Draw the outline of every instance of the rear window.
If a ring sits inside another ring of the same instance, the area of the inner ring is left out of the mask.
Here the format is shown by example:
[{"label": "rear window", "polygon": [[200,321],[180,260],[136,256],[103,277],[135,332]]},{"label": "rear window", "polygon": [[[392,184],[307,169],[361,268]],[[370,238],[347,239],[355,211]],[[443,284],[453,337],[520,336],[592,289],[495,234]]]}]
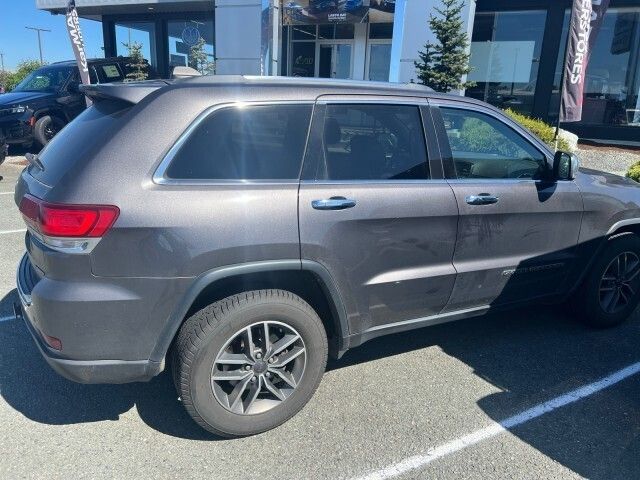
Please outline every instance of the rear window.
[{"label": "rear window", "polygon": [[96,104],[82,113],[74,120],[59,132],[53,139],[42,151],[38,156],[46,170],[42,171],[32,166],[29,170],[30,174],[40,182],[53,187],[63,176],[70,169],[81,159],[86,159],[90,157],[93,149],[102,146],[110,137],[116,127],[116,119],[122,117],[131,106],[120,103],[104,101]]},{"label": "rear window", "polygon": [[116,62],[111,64],[98,64],[93,67],[97,75],[98,79],[98,83],[106,83],[119,82],[124,81],[125,76],[120,67]]},{"label": "rear window", "polygon": [[175,179],[222,180],[298,180],[312,108],[311,105],[282,105],[231,107],[216,111],[203,120],[190,135],[177,152],[165,174],[167,178]]}]

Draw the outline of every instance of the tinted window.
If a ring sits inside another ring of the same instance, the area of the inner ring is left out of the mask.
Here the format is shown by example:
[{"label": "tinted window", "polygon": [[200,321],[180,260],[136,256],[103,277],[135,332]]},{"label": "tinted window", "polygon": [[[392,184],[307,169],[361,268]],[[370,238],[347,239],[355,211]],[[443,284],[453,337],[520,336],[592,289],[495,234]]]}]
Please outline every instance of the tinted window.
[{"label": "tinted window", "polygon": [[130,106],[123,107],[123,103],[104,101],[95,103],[92,107],[87,109],[57,134],[49,144],[40,152],[39,157],[45,167],[44,171],[31,167],[29,171],[40,182],[50,186],[56,185],[61,178],[79,162],[90,161],[96,150],[106,145],[117,130],[122,127],[122,118],[130,108]]},{"label": "tinted window", "polygon": [[177,179],[245,180],[285,180],[298,179],[312,107],[311,105],[271,105],[227,108],[214,112],[199,125],[180,149],[166,172],[167,177]]},{"label": "tinted window", "polygon": [[538,178],[543,174],[546,163],[544,155],[523,137],[504,123],[488,115],[473,111],[458,109],[441,108],[441,111],[452,152],[457,178],[478,178],[501,179],[517,178],[532,179]]},{"label": "tinted window", "polygon": [[325,161],[316,176],[318,179],[339,180],[409,180],[429,178],[426,149],[419,108],[412,106],[386,105],[328,105],[323,127],[323,148]]}]

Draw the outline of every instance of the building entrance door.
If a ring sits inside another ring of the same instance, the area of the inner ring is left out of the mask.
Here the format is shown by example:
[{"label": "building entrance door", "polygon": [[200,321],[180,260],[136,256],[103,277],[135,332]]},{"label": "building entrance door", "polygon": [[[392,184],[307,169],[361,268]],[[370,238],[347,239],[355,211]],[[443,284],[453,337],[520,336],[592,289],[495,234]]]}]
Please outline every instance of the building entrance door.
[{"label": "building entrance door", "polygon": [[317,47],[319,50],[318,59],[319,57],[318,68],[316,76],[322,78],[332,78],[347,79],[352,78],[352,45],[349,43],[318,43]]}]

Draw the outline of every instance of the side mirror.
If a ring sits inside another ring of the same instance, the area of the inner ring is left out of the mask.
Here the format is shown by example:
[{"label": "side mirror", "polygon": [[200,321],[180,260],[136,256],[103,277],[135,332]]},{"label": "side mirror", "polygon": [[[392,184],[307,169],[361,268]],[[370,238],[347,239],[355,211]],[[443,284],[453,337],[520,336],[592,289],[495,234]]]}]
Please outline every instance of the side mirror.
[{"label": "side mirror", "polygon": [[557,151],[554,157],[553,170],[554,180],[573,180],[580,166],[579,158],[574,154],[569,152]]}]

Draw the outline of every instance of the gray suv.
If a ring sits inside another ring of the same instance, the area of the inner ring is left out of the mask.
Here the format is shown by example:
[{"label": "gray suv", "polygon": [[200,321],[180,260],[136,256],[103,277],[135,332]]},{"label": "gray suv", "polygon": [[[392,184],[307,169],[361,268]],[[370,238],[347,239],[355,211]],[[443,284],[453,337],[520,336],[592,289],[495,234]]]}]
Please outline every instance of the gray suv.
[{"label": "gray suv", "polygon": [[591,326],[608,327],[624,321],[637,306],[640,287],[640,189],[637,183],[611,174],[578,168],[577,158],[564,152],[555,155],[537,138],[489,105],[467,98],[437,94],[417,86],[251,77],[204,77],[171,82],[89,86],[84,91],[95,103],[58,135],[22,173],[14,197],[27,224],[26,253],[18,269],[19,315],[23,317],[45,359],[57,372],[79,383],[117,383],[149,380],[167,368],[172,372],[179,397],[198,425],[227,438],[264,432],[291,418],[309,400],[320,382],[329,355],[336,357],[372,338],[525,304],[573,303],[573,313]]}]

